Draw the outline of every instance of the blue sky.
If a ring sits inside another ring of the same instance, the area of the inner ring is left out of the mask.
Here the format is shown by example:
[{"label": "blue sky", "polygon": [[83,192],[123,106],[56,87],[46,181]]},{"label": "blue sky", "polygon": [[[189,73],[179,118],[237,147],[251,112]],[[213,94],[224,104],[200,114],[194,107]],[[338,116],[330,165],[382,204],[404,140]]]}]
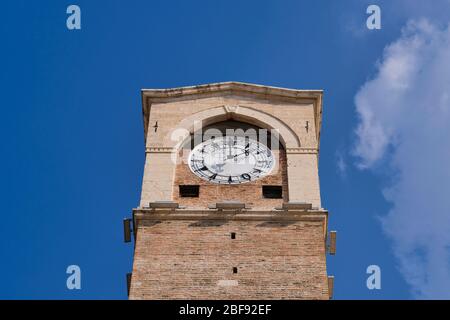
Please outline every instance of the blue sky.
[{"label": "blue sky", "polygon": [[[411,158],[407,152],[396,153],[398,145],[390,142],[369,151],[362,146],[378,140],[372,133],[380,128],[389,141],[400,140],[411,132],[414,122],[396,128],[398,118],[372,104],[363,103],[365,97],[388,97],[390,91],[377,83],[386,83],[382,67],[389,67],[390,57],[402,56],[384,49],[394,42],[410,53],[408,39],[423,36],[426,57],[418,60],[424,71],[433,68],[426,58],[437,52],[448,58],[447,47],[440,46],[445,40],[445,27],[450,19],[449,2],[444,0],[429,8],[417,1],[316,1],[55,1],[18,1],[2,3],[0,60],[2,64],[0,78],[2,95],[0,181],[2,203],[0,233],[0,299],[51,299],[126,299],[125,275],[132,269],[132,245],[123,243],[122,222],[138,204],[144,159],[144,148],[140,88],[164,88],[224,81],[238,81],[301,89],[325,89],[320,161],[320,175],[323,206],[330,210],[330,229],[338,231],[337,256],[328,258],[328,272],[335,276],[335,299],[407,299],[433,296],[436,287],[419,280],[436,271],[432,282],[448,284],[448,238],[439,238],[442,250],[431,254],[430,242],[404,243],[408,237],[430,237],[412,232],[400,239],[396,236],[404,221],[420,221],[421,216],[402,215],[410,209],[395,201],[410,195],[418,199],[424,194],[413,188],[418,182],[399,178],[409,166],[440,166],[437,161],[410,163],[401,160]],[[382,11],[382,30],[368,31],[365,26],[368,4],[379,4]],[[82,14],[82,30],[70,31],[66,28],[66,7],[71,4],[80,5]],[[82,290],[66,289],[66,266],[78,264],[82,271]],[[368,290],[366,268],[372,264],[380,265],[382,274],[382,290]],[[431,32],[424,24],[404,35],[407,22],[425,17],[436,27]],[[432,83],[439,77],[449,84],[447,74],[430,73],[423,83]],[[437,214],[425,228],[448,224]],[[405,270],[405,261],[417,261],[418,270]],[[447,196],[437,192],[430,195],[436,204]],[[420,135],[423,143],[437,142],[434,136]],[[433,170],[431,177],[431,183],[437,182],[441,173]],[[377,115],[375,123],[363,116],[368,113]],[[434,208],[441,213],[450,207],[445,204]],[[441,107],[444,116],[449,105],[445,100]],[[398,111],[411,116],[414,112],[407,108]],[[445,259],[428,264],[438,254]],[[390,187],[400,191],[387,196]],[[426,212],[423,201],[416,205]],[[448,133],[445,124],[440,134]]]}]

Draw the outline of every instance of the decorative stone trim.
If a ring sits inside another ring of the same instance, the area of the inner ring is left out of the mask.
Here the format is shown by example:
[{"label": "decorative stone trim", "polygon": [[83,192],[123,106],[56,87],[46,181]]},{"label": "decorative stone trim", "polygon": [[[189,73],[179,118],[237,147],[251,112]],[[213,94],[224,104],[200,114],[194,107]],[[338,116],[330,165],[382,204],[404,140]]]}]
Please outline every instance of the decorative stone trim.
[{"label": "decorative stone trim", "polygon": [[174,150],[174,148],[170,147],[146,147],[145,153],[172,153]]},{"label": "decorative stone trim", "polygon": [[287,154],[318,154],[318,152],[319,152],[317,148],[287,148],[286,151]]},{"label": "decorative stone trim", "polygon": [[224,108],[226,113],[236,113],[239,107],[238,105],[225,105]]}]

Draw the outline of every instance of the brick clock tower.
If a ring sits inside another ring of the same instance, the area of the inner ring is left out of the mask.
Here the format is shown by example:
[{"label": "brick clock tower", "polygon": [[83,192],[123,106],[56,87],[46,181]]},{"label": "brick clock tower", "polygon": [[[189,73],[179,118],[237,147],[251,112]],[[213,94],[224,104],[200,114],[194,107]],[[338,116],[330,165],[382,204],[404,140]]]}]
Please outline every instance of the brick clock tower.
[{"label": "brick clock tower", "polygon": [[295,90],[235,82],[226,82],[197,86],[167,89],[142,89],[142,101],[146,154],[140,205],[133,210],[133,219],[124,219],[126,241],[130,239],[131,225],[135,241],[133,271],[128,277],[129,299],[330,299],[333,291],[333,278],[326,275],[326,254],[335,252],[335,232],[327,232],[328,213],[321,205],[318,170],[318,162],[323,92],[319,90]]}]

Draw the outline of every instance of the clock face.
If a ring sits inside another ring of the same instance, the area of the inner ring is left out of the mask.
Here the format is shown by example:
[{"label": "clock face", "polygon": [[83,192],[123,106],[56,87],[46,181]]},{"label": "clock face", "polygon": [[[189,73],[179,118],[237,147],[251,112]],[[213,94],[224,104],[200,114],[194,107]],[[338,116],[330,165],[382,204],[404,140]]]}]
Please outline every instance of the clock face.
[{"label": "clock face", "polygon": [[270,173],[273,168],[275,163],[273,153],[267,146],[249,138],[237,136],[224,136],[210,139],[196,146],[191,152],[188,159],[190,168],[192,172],[203,179],[213,183],[224,184],[237,184],[244,183],[256,180]]}]

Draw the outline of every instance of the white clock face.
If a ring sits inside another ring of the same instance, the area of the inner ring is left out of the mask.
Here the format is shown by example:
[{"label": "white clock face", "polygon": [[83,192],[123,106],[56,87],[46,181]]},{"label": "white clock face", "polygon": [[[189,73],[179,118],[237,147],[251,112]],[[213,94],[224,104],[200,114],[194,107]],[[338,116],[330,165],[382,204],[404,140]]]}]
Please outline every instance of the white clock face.
[{"label": "white clock face", "polygon": [[203,179],[213,183],[224,184],[237,184],[244,183],[256,180],[270,173],[274,166],[275,162],[273,154],[268,147],[252,139],[236,136],[226,136],[224,137],[219,137],[208,140],[196,146],[191,152],[188,159],[190,168],[192,172]]}]

